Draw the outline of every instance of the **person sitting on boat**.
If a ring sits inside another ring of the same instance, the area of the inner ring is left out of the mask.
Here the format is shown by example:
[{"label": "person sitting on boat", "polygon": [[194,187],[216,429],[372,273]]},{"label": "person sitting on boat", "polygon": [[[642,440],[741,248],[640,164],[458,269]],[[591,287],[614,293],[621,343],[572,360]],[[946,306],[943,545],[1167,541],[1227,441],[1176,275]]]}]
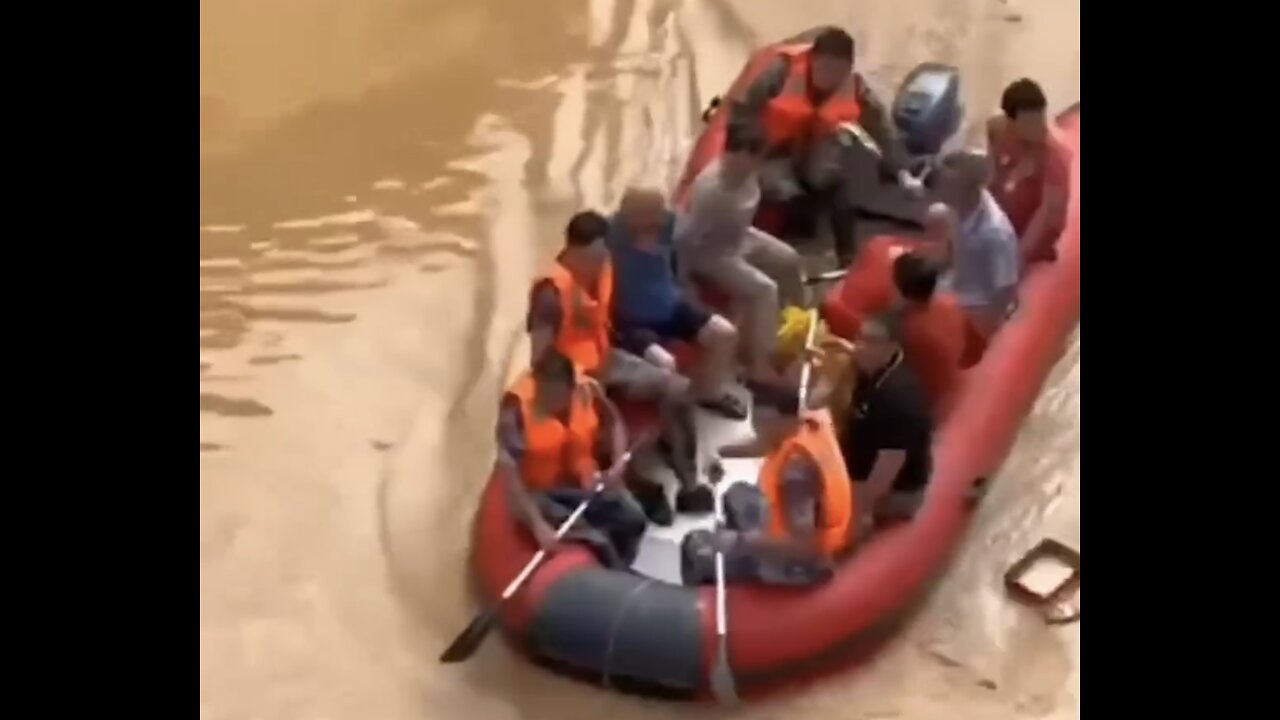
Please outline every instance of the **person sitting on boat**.
[{"label": "person sitting on boat", "polygon": [[[565,536],[588,543],[604,565],[619,570],[631,566],[647,523],[645,513],[624,487],[625,468],[615,466],[627,449],[626,431],[618,412],[597,383],[576,367],[571,359],[554,348],[543,351],[530,370],[524,373],[502,397],[496,428],[497,464],[508,493],[508,502],[516,520],[526,526],[543,549],[551,549],[556,543],[554,527],[562,524],[582,501],[591,495],[597,481],[603,480],[607,487],[589,503],[582,524]],[[601,476],[602,463],[614,468]]]},{"label": "person sitting on boat", "polygon": [[927,210],[924,235],[919,240],[884,236],[871,240],[842,284],[829,295],[822,306],[823,316],[837,336],[852,340],[858,336],[862,320],[900,305],[903,324],[903,341],[907,361],[921,381],[935,415],[939,420],[946,416],[961,378],[960,371],[977,363],[985,348],[985,340],[969,320],[953,294],[938,288],[940,273],[946,267],[957,226],[955,213],[944,204],[935,203]]},{"label": "person sitting on boat", "polygon": [[905,358],[902,342],[903,316],[901,309],[894,309],[862,322],[852,357],[858,373],[845,431],[841,443],[850,474],[859,486],[859,498],[866,510],[882,521],[911,518],[921,505],[932,468],[933,419],[929,402],[919,379]]},{"label": "person sitting on boat", "polygon": [[943,278],[943,288],[953,293],[971,321],[984,337],[990,338],[1009,315],[1015,301],[1019,276],[1019,254],[1018,237],[1009,219],[986,187],[991,175],[988,158],[973,152],[956,152],[943,157],[938,170],[936,188],[940,197],[953,209],[960,221],[954,231],[947,230],[952,240],[943,246],[948,269]]},{"label": "person sitting on boat", "polygon": [[[593,211],[583,211],[574,215],[565,228],[565,245],[548,273],[533,283],[527,320],[531,343],[533,365],[552,348],[569,357],[583,372],[599,381],[609,393],[633,402],[657,402],[661,435],[659,447],[683,487],[694,488],[697,478],[693,457],[692,406],[689,399],[690,380],[673,369],[616,346],[610,315],[614,304],[614,271],[604,239],[610,227],[606,218]],[[663,524],[671,509],[664,509],[665,495],[654,495],[654,520]],[[695,507],[706,502],[690,501]]]},{"label": "person sitting on boat", "polygon": [[790,215],[814,217],[824,209],[830,217],[836,251],[842,267],[852,261],[855,251],[853,226],[857,216],[850,192],[836,177],[834,186],[812,188],[807,167],[831,165],[809,157],[816,147],[829,147],[824,141],[846,123],[861,125],[882,150],[884,167],[906,187],[919,190],[919,182],[906,170],[906,155],[886,108],[859,73],[853,71],[855,43],[848,33],[834,26],[820,30],[811,42],[779,47],[777,54],[742,93],[730,96],[729,133],[747,131],[765,137],[769,160],[762,173],[762,187],[766,199],[789,207],[814,206]]},{"label": "person sitting on boat", "polygon": [[758,136],[736,131],[727,134],[721,156],[710,163],[696,177],[689,188],[687,212],[680,213],[674,230],[680,268],[692,278],[723,290],[743,312],[750,376],[759,379],[771,378],[780,310],[783,304],[803,305],[804,297],[800,256],[794,248],[752,225],[761,198],[757,172],[763,157],[763,139]]},{"label": "person sitting on boat", "polygon": [[1056,242],[1066,226],[1072,152],[1059,136],[1047,113],[1047,99],[1041,87],[1032,80],[1023,77],[1006,87],[1001,96],[1001,113],[989,119],[987,126],[988,149],[995,162],[995,170],[990,185],[991,193],[1007,215],[1019,237],[1020,254],[1024,265],[1056,259]]},{"label": "person sitting on boat", "polygon": [[725,492],[726,528],[710,533],[705,531],[689,534],[682,547],[685,583],[696,584],[714,579],[714,557],[717,549],[725,554],[726,581],[791,585],[810,585],[829,578],[836,559],[853,547],[856,522],[855,493],[828,410],[798,412],[794,394],[788,408],[757,404],[756,437],[752,442],[723,447],[708,469],[714,483],[725,477],[720,458],[765,456],[757,486],[737,482]]}]

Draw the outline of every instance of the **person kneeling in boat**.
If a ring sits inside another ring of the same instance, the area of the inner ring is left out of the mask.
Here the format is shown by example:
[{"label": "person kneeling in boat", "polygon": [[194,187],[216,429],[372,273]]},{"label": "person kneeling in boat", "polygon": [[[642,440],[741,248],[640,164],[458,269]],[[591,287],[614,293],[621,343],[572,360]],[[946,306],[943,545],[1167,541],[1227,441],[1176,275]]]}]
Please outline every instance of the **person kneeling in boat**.
[{"label": "person kneeling in boat", "polygon": [[852,357],[857,373],[849,414],[840,441],[850,474],[859,488],[858,495],[865,509],[877,520],[899,520],[911,518],[921,506],[932,469],[933,416],[927,396],[917,375],[906,361],[901,339],[903,328],[902,309],[895,309],[864,321],[858,339],[852,347]]},{"label": "person kneeling in boat", "polygon": [[1006,87],[1001,96],[1001,112],[988,120],[987,128],[988,149],[995,162],[995,171],[990,184],[991,193],[1007,215],[1019,237],[1021,259],[1024,266],[1056,260],[1056,242],[1066,226],[1072,152],[1062,140],[1047,114],[1047,99],[1039,84],[1023,77]]},{"label": "person kneeling in boat", "polygon": [[[633,402],[652,402],[658,405],[660,437],[659,449],[682,485],[677,505],[694,510],[710,507],[706,488],[699,490],[693,458],[693,424],[689,379],[675,371],[673,364],[645,359],[642,345],[635,354],[616,346],[611,320],[614,303],[614,271],[605,242],[610,223],[598,212],[584,211],[573,215],[565,230],[565,245],[551,270],[533,283],[527,320],[531,341],[531,364],[535,364],[552,348],[570,358],[579,369],[600,382],[608,393]],[[655,522],[670,525],[672,511],[661,492],[640,492]]]},{"label": "person kneeling in boat", "polygon": [[[542,354],[531,369],[521,376],[502,398],[496,427],[497,465],[508,491],[508,503],[517,521],[525,525],[542,548],[550,550],[556,545],[555,527],[563,523],[580,503],[593,495],[595,483],[604,482],[606,487],[589,502],[582,521],[565,536],[588,544],[607,568],[627,569],[633,561],[647,523],[645,513],[624,487],[625,468],[616,465],[627,449],[626,432],[617,409],[609,402],[599,384],[582,373],[567,356],[551,348]],[[602,475],[600,459],[608,460],[611,469]]]},{"label": "person kneeling in boat", "polygon": [[770,158],[762,174],[762,186],[766,199],[790,208],[812,205],[798,214],[810,220],[824,210],[829,214],[837,256],[842,267],[850,264],[855,253],[854,226],[858,214],[852,202],[854,192],[836,177],[825,187],[813,187],[809,171],[810,166],[826,167],[832,163],[810,157],[816,149],[836,149],[825,142],[844,124],[860,124],[883,152],[882,166],[905,187],[919,193],[920,183],[906,169],[906,156],[886,108],[859,73],[854,72],[854,39],[846,32],[833,26],[820,30],[812,42],[780,47],[776,55],[742,94],[730,97],[729,131],[764,135]]},{"label": "person kneeling in boat", "polygon": [[[739,482],[725,490],[725,529],[689,534],[682,549],[685,582],[692,585],[713,580],[715,551],[724,552],[726,581],[805,586],[829,579],[836,559],[853,547],[857,515],[854,492],[828,410],[797,412],[794,395],[788,408],[757,404],[756,440],[719,449],[721,458],[765,456],[757,486]],[[713,483],[722,481],[725,472],[718,456],[708,468]]]}]

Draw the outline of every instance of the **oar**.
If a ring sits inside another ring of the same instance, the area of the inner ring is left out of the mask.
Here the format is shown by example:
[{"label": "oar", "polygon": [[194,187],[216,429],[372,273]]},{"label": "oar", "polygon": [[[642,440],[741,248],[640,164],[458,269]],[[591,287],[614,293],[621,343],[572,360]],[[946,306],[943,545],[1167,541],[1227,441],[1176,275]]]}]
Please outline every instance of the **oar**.
[{"label": "oar", "polygon": [[809,285],[813,285],[830,282],[835,282],[844,278],[849,272],[847,268],[819,273],[815,275],[804,277],[804,284]]},{"label": "oar", "polygon": [[[465,661],[472,656],[497,623],[502,605],[517,592],[548,555],[546,548],[539,550],[516,577],[504,590],[499,598],[477,616],[472,621],[454,640],[438,658],[441,663],[449,664]],[[584,514],[591,500],[595,498],[606,485],[602,475],[594,486],[589,496],[581,502],[564,522],[556,529],[555,538],[558,542]],[[650,437],[646,436],[634,444],[615,464],[609,471],[613,472],[629,463],[634,453]]]},{"label": "oar", "polygon": [[[734,704],[738,702],[735,679],[728,660],[727,639],[727,612],[724,553],[717,542],[715,561],[716,585],[716,613],[717,653],[713,666],[710,679],[712,693],[716,700],[723,704]],[[717,531],[724,527],[723,497],[724,487],[715,488],[714,499],[714,512]]]},{"label": "oar", "polygon": [[808,390],[810,378],[812,371],[812,361],[808,356],[814,345],[818,323],[818,316],[817,311],[812,309],[808,311],[809,321],[805,344],[805,360],[802,366],[798,394],[797,414],[803,413],[807,408]]}]

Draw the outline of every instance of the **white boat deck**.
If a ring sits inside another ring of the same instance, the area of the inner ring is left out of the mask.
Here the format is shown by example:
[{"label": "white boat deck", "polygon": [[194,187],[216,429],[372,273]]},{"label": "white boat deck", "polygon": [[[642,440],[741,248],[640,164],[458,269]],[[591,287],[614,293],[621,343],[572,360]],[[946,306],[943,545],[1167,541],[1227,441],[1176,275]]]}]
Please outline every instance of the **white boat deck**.
[{"label": "white boat deck", "polygon": [[[641,542],[640,548],[632,568],[635,572],[673,584],[682,584],[681,574],[680,547],[685,535],[694,530],[711,530],[714,526],[714,514],[708,513],[702,515],[676,514],[672,527],[662,527],[650,524]],[[697,465],[700,483],[709,483],[706,473],[708,460],[718,448],[730,444],[748,441],[755,435],[750,420],[735,421],[699,408],[694,411],[697,437]],[[734,458],[721,461],[726,473],[724,479],[714,490],[722,493],[733,484],[741,482],[755,484],[764,458]],[[672,508],[679,483],[670,468],[652,453],[645,453],[635,458],[644,476],[662,480]],[[739,387],[739,395],[750,404],[750,394]]]}]

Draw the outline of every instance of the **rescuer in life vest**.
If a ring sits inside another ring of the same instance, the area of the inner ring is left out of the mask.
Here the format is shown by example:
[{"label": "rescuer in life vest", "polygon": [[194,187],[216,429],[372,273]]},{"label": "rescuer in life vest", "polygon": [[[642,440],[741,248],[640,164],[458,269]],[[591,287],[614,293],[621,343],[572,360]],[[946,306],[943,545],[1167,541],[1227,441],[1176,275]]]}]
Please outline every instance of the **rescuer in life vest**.
[{"label": "rescuer in life vest", "polygon": [[[725,554],[726,581],[734,582],[748,581],[782,585],[809,585],[829,579],[836,559],[853,547],[859,524],[853,486],[842,455],[830,413],[826,409],[801,411],[797,417],[794,396],[790,408],[776,408],[757,403],[756,438],[747,443],[719,448],[721,457],[764,457],[757,487],[739,481],[724,492],[726,528],[714,532],[698,531],[687,536],[682,551],[685,584],[699,584],[714,579],[714,559],[717,548]],[[708,468],[713,483],[722,481],[725,473],[718,456]]]},{"label": "rescuer in life vest", "polygon": [[[599,381],[610,395],[635,402],[654,402],[658,406],[660,432],[659,451],[680,481],[681,489],[677,504],[693,511],[707,508],[710,498],[705,487],[699,488],[693,458],[693,398],[690,379],[677,372],[672,363],[665,363],[649,353],[662,348],[637,348],[638,355],[616,346],[616,334],[611,317],[615,308],[615,273],[605,241],[610,225],[600,213],[585,211],[574,214],[565,229],[565,245],[549,272],[533,282],[526,325],[531,339],[531,364],[535,365],[552,348],[570,359],[585,374]],[[671,512],[662,493],[644,493],[642,497],[655,499],[648,506],[654,521],[665,526],[672,522]]]},{"label": "rescuer in life vest", "polygon": [[843,267],[853,260],[857,188],[846,187],[844,172],[826,172],[822,168],[844,168],[843,158],[814,157],[841,152],[840,143],[829,142],[844,123],[861,125],[881,149],[883,170],[915,194],[921,192],[920,182],[907,171],[906,153],[897,136],[889,112],[861,76],[853,71],[854,39],[840,28],[828,27],[817,32],[811,43],[804,42],[780,47],[777,54],[744,91],[729,95],[729,132],[765,136],[769,159],[760,176],[765,200],[787,207],[785,226],[765,228],[781,236],[813,235],[812,222],[821,211],[829,214],[838,259]]},{"label": "rescuer in life vest", "polygon": [[626,430],[618,411],[606,397],[600,385],[576,368],[570,359],[555,349],[549,349],[510,387],[501,402],[496,428],[497,464],[508,493],[508,503],[516,520],[528,528],[541,547],[550,550],[556,544],[554,527],[562,523],[583,500],[590,496],[604,466],[613,468],[604,475],[605,489],[590,502],[581,522],[564,537],[588,544],[607,568],[626,569],[632,564],[647,523],[644,511],[624,486],[625,468],[617,467],[617,461],[627,450]]}]

